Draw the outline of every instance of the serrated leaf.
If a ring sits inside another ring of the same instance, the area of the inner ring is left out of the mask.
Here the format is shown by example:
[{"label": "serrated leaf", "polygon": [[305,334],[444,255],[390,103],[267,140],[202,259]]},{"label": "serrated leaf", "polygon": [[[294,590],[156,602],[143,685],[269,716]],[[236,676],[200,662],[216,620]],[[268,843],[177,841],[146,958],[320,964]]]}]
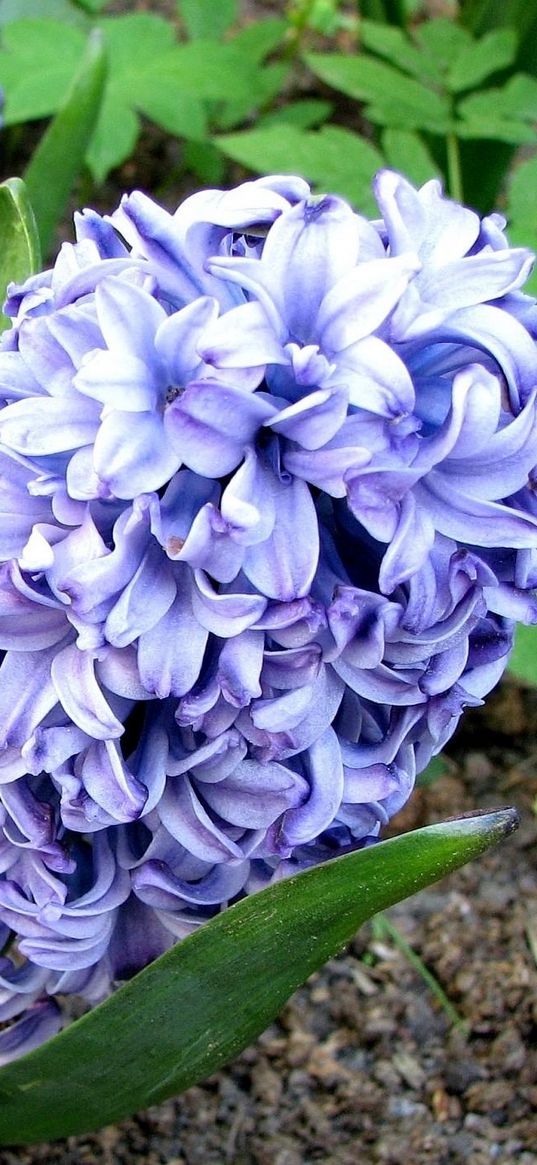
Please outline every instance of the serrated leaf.
[{"label": "serrated leaf", "polygon": [[440,176],[440,170],[426,146],[418,134],[403,130],[385,129],[382,134],[382,146],[389,166],[404,173],[415,184],[420,185],[432,178]]},{"label": "serrated leaf", "polygon": [[[24,182],[18,178],[7,179],[0,186],[0,306],[4,303],[7,286],[11,282],[22,282],[29,276],[40,270],[41,256],[37,227]],[[0,318],[0,331],[10,326],[11,320],[1,313]]]},{"label": "serrated leaf", "polygon": [[237,19],[238,13],[238,5],[237,0],[218,0],[218,4],[211,0],[178,0],[178,9],[188,37],[192,39],[220,40]]},{"label": "serrated leaf", "polygon": [[313,72],[326,83],[356,99],[370,103],[368,113],[382,124],[405,128],[426,128],[439,133],[445,132],[449,129],[450,111],[447,102],[439,95],[413,79],[402,74],[387,64],[362,55],[353,57],[336,54],[314,54],[306,54],[306,62]]},{"label": "serrated leaf", "polygon": [[527,626],[519,625],[516,632],[514,648],[509,661],[509,671],[519,679],[537,687],[537,629],[533,626]]},{"label": "serrated leaf", "polygon": [[446,18],[441,18],[424,22],[415,29],[415,40],[428,55],[433,63],[442,74],[457,60],[462,51],[471,46],[473,42],[470,33],[458,24]]},{"label": "serrated leaf", "polygon": [[493,29],[479,40],[465,47],[449,69],[446,80],[449,89],[454,93],[464,91],[475,87],[492,74],[508,67],[515,59],[517,47],[517,39],[514,29]]},{"label": "serrated leaf", "polygon": [[385,58],[401,70],[420,80],[437,82],[438,70],[427,54],[416,48],[402,30],[388,24],[379,22],[362,19],[359,26],[360,43],[367,49]]},{"label": "serrated leaf", "polygon": [[88,39],[86,51],[63,105],[41,139],[25,172],[25,181],[37,222],[42,251],[46,255],[55,230],[65,211],[69,196],[82,167],[87,148],[95,127],[103,94],[106,75],[106,61],[100,33],[95,29]]},{"label": "serrated leaf", "polygon": [[372,178],[377,169],[383,165],[383,157],[377,149],[362,138],[341,127],[325,126],[318,131],[304,131],[288,124],[280,126],[276,125],[235,134],[218,136],[214,141],[225,154],[252,170],[262,174],[277,172],[301,174],[323,190],[332,189],[346,197],[364,213],[374,212],[375,207],[370,188]]},{"label": "serrated leaf", "polygon": [[243,1049],[271,1022],[294,990],[352,937],[363,921],[477,856],[516,828],[517,812],[507,809],[471,816],[422,829],[339,858],[275,884],[219,914],[124,985],[113,996],[42,1047],[0,1070],[0,1143],[7,1144],[47,1140],[89,1130],[114,1121],[139,1108],[159,1102],[203,1079]]},{"label": "serrated leaf", "polygon": [[8,24],[3,30],[0,54],[0,84],[5,92],[4,124],[9,125],[50,116],[56,112],[62,103],[83,55],[86,39],[82,30],[66,23],[54,20],[21,20]]}]

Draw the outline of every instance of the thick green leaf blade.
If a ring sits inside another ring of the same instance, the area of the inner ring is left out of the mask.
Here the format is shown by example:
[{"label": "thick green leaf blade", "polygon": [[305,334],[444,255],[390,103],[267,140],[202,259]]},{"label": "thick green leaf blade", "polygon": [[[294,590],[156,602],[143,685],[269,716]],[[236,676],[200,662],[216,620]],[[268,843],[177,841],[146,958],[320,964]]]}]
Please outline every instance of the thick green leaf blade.
[{"label": "thick green leaf blade", "polygon": [[[0,305],[4,302],[7,286],[11,281],[22,282],[30,275],[39,271],[41,263],[39,239],[34,215],[23,180],[14,177],[0,184]],[[3,313],[0,317],[0,332],[8,327],[11,321]]]},{"label": "thick green leaf blade", "polygon": [[47,253],[55,230],[64,213],[70,193],[81,170],[87,148],[96,124],[106,77],[106,61],[99,32],[95,29],[90,35],[84,57],[67,96],[65,103],[43,136],[25,172],[25,179],[38,226],[43,254]]},{"label": "thick green leaf blade", "polygon": [[352,938],[358,927],[368,918],[471,860],[517,827],[516,810],[503,809],[431,826],[340,858],[275,884],[220,914],[136,976],[109,999],[38,1050],[0,1070],[0,1144],[32,1142],[87,1131],[181,1091],[216,1070],[260,1034],[300,983]]}]

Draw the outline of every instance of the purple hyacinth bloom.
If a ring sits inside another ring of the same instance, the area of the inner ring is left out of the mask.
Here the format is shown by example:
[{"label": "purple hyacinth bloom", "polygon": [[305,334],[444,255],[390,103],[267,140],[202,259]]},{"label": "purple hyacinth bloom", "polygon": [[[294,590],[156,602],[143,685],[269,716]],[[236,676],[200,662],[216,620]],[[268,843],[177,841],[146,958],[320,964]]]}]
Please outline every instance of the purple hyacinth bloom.
[{"label": "purple hyacinth bloom", "polygon": [[533,256],[508,244],[499,215],[484,219],[444,197],[437,181],[416,190],[400,175],[383,171],[374,182],[381,218],[370,223],[337,196],[312,197],[302,178],[277,176],[191,196],[172,216],[141,193],[129,194],[109,219],[87,210],[76,217],[77,242],[63,246],[53,269],[9,289],[6,310],[14,322],[0,345],[0,929],[15,945],[0,964],[0,1063],[21,1054],[53,1034],[63,1022],[55,997],[75,994],[91,1005],[226,905],[292,872],[372,842],[411,794],[415,776],[449,740],[465,707],[479,705],[507,665],[515,621],[536,622],[537,306],[521,289]]}]

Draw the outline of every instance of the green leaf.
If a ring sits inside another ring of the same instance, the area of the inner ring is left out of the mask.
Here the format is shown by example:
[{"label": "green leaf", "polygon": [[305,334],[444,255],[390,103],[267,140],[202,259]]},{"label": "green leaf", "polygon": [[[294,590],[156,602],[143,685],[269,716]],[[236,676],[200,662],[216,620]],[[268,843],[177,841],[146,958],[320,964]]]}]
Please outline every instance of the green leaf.
[{"label": "green leaf", "polygon": [[248,1045],[271,1022],[294,990],[315,970],[342,948],[366,919],[473,859],[516,827],[516,811],[505,809],[442,823],[364,849],[276,883],[221,913],[137,975],[110,998],[39,1049],[0,1070],[0,1143],[8,1144],[46,1140],[86,1131],[115,1121],[136,1109],[161,1101],[203,1079]]},{"label": "green leaf", "polygon": [[362,19],[359,26],[360,43],[369,50],[387,59],[399,69],[420,80],[436,81],[438,77],[438,70],[428,55],[415,47],[401,29],[379,22]]},{"label": "green leaf", "polygon": [[118,95],[113,83],[107,87],[102,102],[96,127],[86,154],[86,162],[95,181],[102,184],[109,172],[131,156],[134,152],[139,132],[139,120],[135,112],[122,99],[122,95]]},{"label": "green leaf", "polygon": [[441,172],[426,146],[417,133],[402,130],[386,129],[382,134],[382,146],[389,166],[404,173],[415,184],[420,185],[432,178],[439,177]]},{"label": "green leaf", "polygon": [[416,27],[415,39],[442,75],[453,65],[463,51],[472,45],[472,38],[468,32],[454,21],[443,18],[425,22]]},{"label": "green leaf", "polygon": [[426,128],[433,132],[444,133],[449,129],[450,111],[447,102],[439,95],[413,79],[405,76],[387,64],[364,56],[353,57],[336,54],[306,54],[306,62],[313,72],[326,83],[356,99],[371,102],[368,115],[383,124],[404,128]]},{"label": "green leaf", "polygon": [[[515,245],[528,246],[537,252],[537,155],[518,164],[514,169],[508,191],[507,212],[509,223],[509,239]],[[530,278],[524,286],[524,292],[537,295],[537,270],[534,270]],[[526,629],[522,628],[520,634],[526,634]]]},{"label": "green leaf", "polygon": [[489,139],[514,145],[533,144],[535,140],[535,132],[528,126],[519,121],[504,118],[500,115],[496,115],[492,106],[489,113],[483,117],[473,116],[456,123],[455,132],[459,138],[473,140],[485,140]]},{"label": "green leaf", "polygon": [[39,0],[38,7],[35,0],[2,0],[0,7],[0,26],[23,19],[51,19],[79,25],[87,29],[88,25],[88,17],[81,7],[75,6],[71,0]]},{"label": "green leaf", "polygon": [[52,20],[21,20],[7,25],[3,31],[0,55],[0,83],[5,93],[4,123],[8,125],[49,116],[55,113],[63,102],[83,54],[86,41],[84,33],[79,29],[63,22]]},{"label": "green leaf", "polygon": [[516,632],[514,648],[509,661],[509,671],[518,679],[537,687],[537,631],[535,627],[519,625]]},{"label": "green leaf", "polygon": [[334,190],[346,197],[364,213],[374,212],[375,205],[371,192],[371,180],[377,169],[383,165],[383,157],[377,149],[360,137],[341,127],[325,126],[318,131],[303,131],[289,124],[280,124],[235,134],[218,136],[214,141],[227,156],[258,173],[267,174],[273,172],[301,174],[323,190]]},{"label": "green leaf", "polygon": [[[4,302],[7,286],[11,281],[22,282],[29,276],[40,270],[41,260],[39,240],[35,219],[24,183],[20,178],[12,178],[0,184],[0,305]],[[10,326],[11,320],[1,313],[0,318],[0,331]]]},{"label": "green leaf", "polygon": [[526,221],[534,224],[537,220],[537,155],[534,156],[518,164],[513,171],[508,193],[508,217],[519,222]]},{"label": "green leaf", "polygon": [[282,61],[277,61],[256,69],[255,85],[239,99],[234,96],[232,100],[227,102],[221,109],[213,113],[213,121],[215,129],[225,131],[243,123],[260,108],[270,104],[283,90],[290,71],[289,63]]},{"label": "green leaf", "polygon": [[487,89],[473,93],[459,101],[457,107],[457,116],[463,120],[455,127],[459,137],[479,139],[493,139],[512,144],[531,144],[536,142],[534,123],[537,118],[537,81],[523,74],[515,74],[503,87]]},{"label": "green leaf", "polygon": [[443,754],[438,754],[432,758],[424,770],[417,776],[416,785],[421,788],[430,786],[435,783],[438,779],[450,771],[451,764]]},{"label": "green leaf", "polygon": [[84,157],[95,126],[103,93],[106,75],[106,62],[100,33],[95,29],[88,39],[86,52],[63,106],[41,139],[25,172],[25,179],[38,226],[43,254],[46,255],[56,228],[64,213],[69,197],[83,165]]},{"label": "green leaf", "polygon": [[153,78],[155,84],[165,85],[172,84],[179,92],[188,93],[197,98],[215,101],[227,101],[231,94],[238,99],[250,98],[250,105],[255,104],[257,70],[254,62],[246,59],[233,41],[223,44],[208,40],[197,40],[187,44],[177,44],[157,60],[145,63],[144,72]]},{"label": "green leaf", "polygon": [[237,19],[238,13],[238,5],[237,0],[220,0],[216,3],[212,0],[178,0],[178,9],[188,37],[192,40],[199,39],[220,40]]},{"label": "green leaf", "polygon": [[502,118],[526,121],[533,124],[537,119],[537,80],[523,74],[514,74],[503,87],[487,89],[471,94],[458,102],[457,108],[459,115],[469,119],[475,118],[485,118],[489,112]]},{"label": "green leaf", "polygon": [[473,88],[481,83],[486,77],[511,65],[515,58],[517,46],[517,36],[513,29],[492,30],[478,41],[464,48],[449,70],[445,81],[452,92],[458,92]]},{"label": "green leaf", "polygon": [[244,26],[235,34],[230,42],[234,48],[239,49],[250,62],[259,63],[282,43],[287,32],[288,26],[287,21],[279,19],[268,19],[264,20],[257,20]]},{"label": "green leaf", "polygon": [[304,130],[318,126],[329,118],[334,106],[329,102],[312,98],[291,102],[259,118],[258,125],[264,127],[271,125],[279,126],[284,125],[292,125]]},{"label": "green leaf", "polygon": [[109,62],[109,78],[97,125],[87,156],[87,161],[95,180],[102,182],[110,170],[116,167],[133,153],[139,130],[138,111],[157,122],[168,132],[200,138],[206,133],[206,115],[200,100],[181,83],[180,66],[170,67],[170,60],[174,61],[174,53],[182,48],[176,44],[172,25],[161,17],[147,13],[132,13],[124,16],[105,18],[100,25]]}]

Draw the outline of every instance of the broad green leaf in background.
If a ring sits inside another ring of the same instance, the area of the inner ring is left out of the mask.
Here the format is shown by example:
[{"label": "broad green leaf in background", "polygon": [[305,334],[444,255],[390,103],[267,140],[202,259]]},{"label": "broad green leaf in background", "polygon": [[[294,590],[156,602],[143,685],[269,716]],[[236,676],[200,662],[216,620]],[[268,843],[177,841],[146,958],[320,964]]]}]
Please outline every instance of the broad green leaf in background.
[{"label": "broad green leaf in background", "polygon": [[439,94],[381,61],[362,55],[353,57],[336,54],[310,53],[305,56],[306,64],[321,80],[351,97],[369,103],[367,112],[370,119],[385,124],[408,129],[419,128],[442,134],[450,129],[450,104]]},{"label": "broad green leaf in background", "polygon": [[440,177],[440,170],[429,151],[418,134],[411,131],[399,130],[387,128],[382,133],[382,146],[387,163],[390,167],[403,173],[415,184],[421,185],[430,179]]},{"label": "broad green leaf in background", "polygon": [[[0,185],[0,305],[4,303],[7,286],[11,282],[22,282],[29,276],[39,271],[41,264],[41,255],[39,241],[35,219],[23,181],[18,178],[11,178]],[[0,331],[8,327],[11,321],[5,315],[0,314]]]},{"label": "broad green leaf in background", "polygon": [[[521,74],[514,74],[504,86],[475,92],[459,101],[456,111],[463,122],[460,130],[461,136],[492,137],[515,144],[536,143],[535,124],[537,120],[537,82],[534,78]],[[470,134],[471,129],[477,131]]]},{"label": "broad green leaf in background", "polygon": [[238,13],[238,0],[220,0],[216,3],[212,0],[178,0],[178,9],[187,34],[190,39],[220,40],[237,19]]},{"label": "broad green leaf in background", "polygon": [[84,158],[98,118],[106,76],[106,62],[100,33],[93,29],[88,39],[86,52],[62,107],[42,137],[25,172],[27,190],[36,218],[42,251],[46,257],[54,232],[65,211],[69,197],[83,166]]},{"label": "broad green leaf in background", "polygon": [[516,631],[514,648],[509,661],[509,671],[518,679],[537,686],[537,627],[519,625]]},{"label": "broad green leaf in background", "polygon": [[[270,106],[273,100],[277,98],[284,88],[288,76],[290,72],[290,65],[284,61],[276,61],[257,68],[256,72],[255,85],[239,99],[234,96],[232,100],[228,101],[218,110],[213,110],[213,123],[216,130],[224,130],[232,129],[249,119],[250,115],[266,106]],[[283,112],[285,105],[278,112]]]},{"label": "broad green leaf in background", "polygon": [[491,31],[462,50],[447,73],[446,82],[452,92],[464,91],[473,88],[490,75],[511,65],[515,58],[517,47],[517,37],[513,29],[500,29]]},{"label": "broad green leaf in background", "polygon": [[137,975],[110,998],[40,1048],[0,1070],[0,1142],[4,1144],[41,1141],[90,1130],[180,1092],[216,1070],[260,1034],[300,984],[351,939],[362,922],[474,858],[517,827],[516,811],[504,809],[442,823],[363,849],[277,883],[222,912]]},{"label": "broad green leaf in background", "polygon": [[81,6],[76,5],[70,0],[28,0],[1,0],[0,7],[0,26],[23,19],[51,19],[79,25],[87,29],[88,25],[88,16]]},{"label": "broad green leaf in background", "polygon": [[271,125],[292,125],[302,130],[313,128],[325,122],[331,114],[333,106],[330,102],[313,98],[306,98],[286,104],[280,108],[262,116],[258,120],[258,126],[263,127]]},{"label": "broad green leaf in background", "polygon": [[388,60],[399,69],[420,80],[438,82],[438,69],[437,65],[426,52],[420,50],[401,29],[377,21],[361,20],[359,28],[359,34],[361,45],[367,49]]},{"label": "broad green leaf in background", "polygon": [[285,20],[274,18],[259,20],[243,26],[235,33],[231,42],[234,48],[240,50],[250,62],[259,63],[270,53],[274,51],[283,41],[288,27]]},{"label": "broad green leaf in background", "polygon": [[2,48],[0,52],[0,83],[5,93],[4,123],[8,125],[49,116],[55,113],[62,103],[84,51],[86,36],[81,29],[57,20],[21,20],[7,25],[2,31]]},{"label": "broad green leaf in background", "polygon": [[[518,164],[514,169],[508,189],[507,211],[509,240],[514,244],[528,246],[537,252],[537,154]],[[537,295],[537,270],[534,270],[523,290],[533,295]],[[521,627],[519,631],[520,636],[530,638],[535,636],[533,629]],[[514,660],[516,660],[519,640],[517,637]]]},{"label": "broad green leaf in background", "polygon": [[414,36],[417,42],[441,74],[445,73],[456,61],[462,53],[472,45],[472,38],[469,32],[458,24],[446,18],[440,18],[435,20],[427,21],[417,26]]},{"label": "broad green leaf in background", "polygon": [[363,213],[375,213],[375,205],[371,191],[371,181],[374,174],[383,164],[383,157],[377,149],[362,138],[339,126],[324,126],[318,131],[302,130],[293,124],[268,126],[240,133],[218,136],[214,141],[225,154],[248,168],[263,174],[280,173],[299,173],[323,190],[335,190],[348,199]]}]

